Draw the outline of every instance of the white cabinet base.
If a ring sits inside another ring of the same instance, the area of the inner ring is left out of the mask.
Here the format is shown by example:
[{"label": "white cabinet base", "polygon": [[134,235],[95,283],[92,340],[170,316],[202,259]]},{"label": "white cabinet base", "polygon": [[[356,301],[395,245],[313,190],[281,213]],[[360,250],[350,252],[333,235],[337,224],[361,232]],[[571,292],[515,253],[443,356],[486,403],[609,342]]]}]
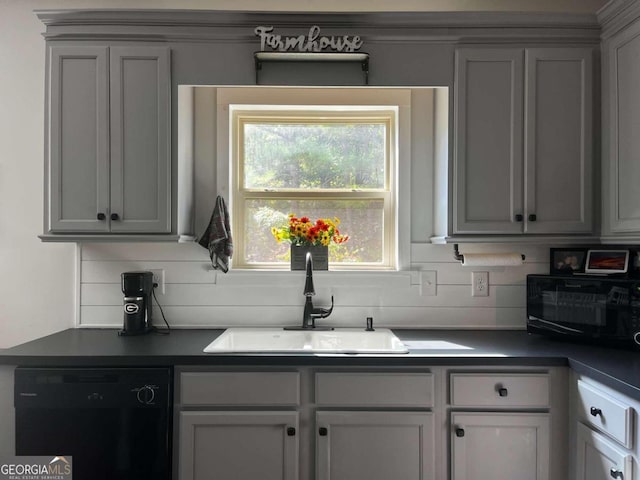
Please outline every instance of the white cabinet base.
[{"label": "white cabinet base", "polygon": [[179,436],[179,480],[253,480],[257,479],[270,480],[298,480],[298,412],[270,412],[189,411],[180,413]]},{"label": "white cabinet base", "polygon": [[597,480],[617,478],[621,480],[633,480],[632,463],[632,456],[609,440],[582,424],[578,424],[577,435],[576,470],[576,480]]},{"label": "white cabinet base", "polygon": [[549,476],[549,413],[459,413],[451,413],[452,454],[451,459],[451,480],[547,480]]},{"label": "white cabinet base", "polygon": [[350,412],[317,412],[316,419],[317,456],[316,460],[318,480],[434,480],[434,439],[432,414],[428,412]]}]

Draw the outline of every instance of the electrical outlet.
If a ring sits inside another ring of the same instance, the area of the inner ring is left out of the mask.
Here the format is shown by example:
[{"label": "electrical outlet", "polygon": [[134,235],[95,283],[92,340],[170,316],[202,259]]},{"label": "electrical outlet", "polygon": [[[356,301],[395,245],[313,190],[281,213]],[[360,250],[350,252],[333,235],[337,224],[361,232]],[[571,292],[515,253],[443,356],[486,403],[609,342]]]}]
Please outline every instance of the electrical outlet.
[{"label": "electrical outlet", "polygon": [[489,276],[488,272],[484,271],[482,272],[472,272],[472,296],[476,297],[481,296],[489,296]]},{"label": "electrical outlet", "polygon": [[165,295],[165,284],[164,269],[149,269],[153,274],[153,280],[154,284],[157,284],[156,294]]}]

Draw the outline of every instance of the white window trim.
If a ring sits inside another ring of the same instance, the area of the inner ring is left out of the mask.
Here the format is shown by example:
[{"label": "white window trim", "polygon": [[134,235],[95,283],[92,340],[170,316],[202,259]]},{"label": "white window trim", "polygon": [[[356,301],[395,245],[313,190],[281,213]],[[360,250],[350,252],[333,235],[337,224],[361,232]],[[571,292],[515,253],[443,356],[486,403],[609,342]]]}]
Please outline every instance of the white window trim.
[{"label": "white window trim", "polygon": [[[409,270],[410,266],[411,230],[410,226],[411,176],[411,89],[387,88],[321,88],[249,87],[218,88],[216,117],[217,133],[217,192],[229,200],[230,193],[231,171],[229,167],[230,144],[232,134],[230,109],[231,105],[261,106],[266,109],[283,105],[290,107],[310,105],[354,105],[372,108],[386,106],[397,106],[397,133],[398,137],[395,170],[393,175],[396,212],[395,218],[396,246],[395,270]],[[233,200],[230,198],[230,211],[233,211]],[[340,265],[332,266],[332,270],[340,270]]]},{"label": "white window trim", "polygon": [[[264,196],[317,199],[324,198],[329,200],[343,198],[381,200],[384,205],[384,227],[382,263],[344,263],[332,264],[332,268],[355,270],[395,269],[396,255],[396,234],[395,230],[396,204],[396,194],[394,190],[396,171],[397,118],[398,110],[397,106],[382,107],[342,106],[338,107],[322,106],[306,106],[298,108],[287,106],[272,106],[268,109],[249,105],[231,105],[230,110],[233,142],[231,150],[231,176],[234,187],[231,194],[232,204],[232,219],[236,225],[244,224],[243,201]],[[362,119],[386,126],[385,185],[380,189],[366,189],[356,192],[346,189],[327,190],[319,191],[294,190],[266,193],[260,189],[245,189],[239,185],[244,175],[243,164],[239,161],[242,154],[241,137],[242,125],[247,122],[262,121],[266,122],[273,121],[277,123],[293,121],[304,123],[316,123],[328,117],[332,123],[346,123]],[[236,266],[243,269],[288,268],[286,264],[246,264],[240,254],[245,245],[241,234],[236,236],[233,241],[236,248]]]}]

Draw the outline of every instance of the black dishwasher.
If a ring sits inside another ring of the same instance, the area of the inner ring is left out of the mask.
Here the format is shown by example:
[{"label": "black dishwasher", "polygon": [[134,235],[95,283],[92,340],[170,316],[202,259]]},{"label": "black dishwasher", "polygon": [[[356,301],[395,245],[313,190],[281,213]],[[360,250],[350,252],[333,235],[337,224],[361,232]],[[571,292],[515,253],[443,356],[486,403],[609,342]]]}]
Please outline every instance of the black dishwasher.
[{"label": "black dishwasher", "polygon": [[72,456],[74,480],[169,480],[171,476],[171,368],[126,368],[112,369],[90,368],[19,368],[15,370],[16,455],[45,455]]}]

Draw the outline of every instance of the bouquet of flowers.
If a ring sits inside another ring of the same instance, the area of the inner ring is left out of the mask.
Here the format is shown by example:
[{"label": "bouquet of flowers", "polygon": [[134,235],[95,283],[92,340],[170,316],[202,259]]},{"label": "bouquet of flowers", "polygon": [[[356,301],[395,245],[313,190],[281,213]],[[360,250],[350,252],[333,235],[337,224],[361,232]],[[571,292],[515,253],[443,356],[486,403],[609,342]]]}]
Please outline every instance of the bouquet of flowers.
[{"label": "bouquet of flowers", "polygon": [[338,228],[340,221],[336,216],[334,219],[321,218],[313,222],[307,217],[297,217],[293,214],[289,214],[289,220],[287,224],[280,227],[272,227],[272,233],[278,243],[287,242],[293,245],[308,246],[328,246],[332,241],[336,244],[341,244],[347,242],[350,237],[341,234]]}]

